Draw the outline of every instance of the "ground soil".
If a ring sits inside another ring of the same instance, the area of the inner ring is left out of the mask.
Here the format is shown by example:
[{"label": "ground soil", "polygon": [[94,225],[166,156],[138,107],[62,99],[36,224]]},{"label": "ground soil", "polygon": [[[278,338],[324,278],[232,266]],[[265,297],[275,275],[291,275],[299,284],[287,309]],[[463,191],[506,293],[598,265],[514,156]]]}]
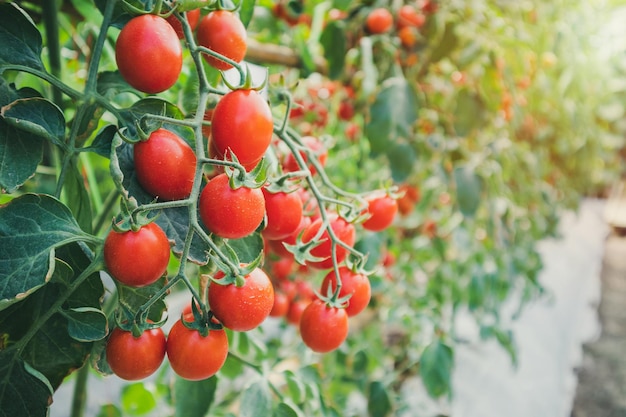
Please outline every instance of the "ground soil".
[{"label": "ground soil", "polygon": [[585,345],[583,362],[578,372],[579,381],[572,411],[572,417],[626,417],[626,238],[621,231],[615,231],[607,238],[601,276],[601,299],[598,309],[601,331],[599,338]]}]

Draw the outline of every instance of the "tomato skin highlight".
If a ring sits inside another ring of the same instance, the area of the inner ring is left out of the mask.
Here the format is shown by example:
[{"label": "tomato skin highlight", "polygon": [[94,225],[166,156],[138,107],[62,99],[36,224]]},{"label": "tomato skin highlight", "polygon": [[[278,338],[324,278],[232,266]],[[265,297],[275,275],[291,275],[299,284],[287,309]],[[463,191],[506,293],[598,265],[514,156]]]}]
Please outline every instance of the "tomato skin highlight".
[{"label": "tomato skin highlight", "polygon": [[289,193],[281,192],[273,193],[264,188],[262,190],[265,200],[267,219],[267,223],[262,232],[263,236],[269,240],[278,240],[286,238],[296,231],[301,221],[303,214],[303,204],[301,199],[295,192]]},{"label": "tomato skin highlight", "polygon": [[[237,15],[232,12],[224,10],[217,10],[211,12],[200,21],[196,34],[198,40],[198,44],[222,55],[238,63],[242,61],[245,56],[247,48],[247,33],[245,27]],[[232,69],[232,65],[210,55],[204,54],[203,56],[208,63],[215,68],[222,70]]]},{"label": "tomato skin highlight", "polygon": [[165,274],[170,258],[170,247],[168,238],[160,227],[155,223],[150,223],[140,228],[137,232],[131,230],[122,233],[111,230],[105,239],[104,248],[104,259],[107,270],[114,279],[128,286],[141,287],[149,285],[155,282]]},{"label": "tomato skin highlight", "polygon": [[[316,261],[307,261],[307,265],[319,269],[328,269],[333,266],[332,251],[332,245],[328,231],[326,229],[322,234],[320,238],[321,243],[310,250],[310,254],[324,260]],[[338,239],[346,244],[350,247],[354,246],[356,238],[356,232],[354,226],[335,214],[330,217],[330,226],[336,235]],[[305,228],[302,234],[302,242],[306,243],[312,240],[323,225],[323,219],[319,218]],[[338,263],[342,262],[348,254],[348,250],[342,246],[336,245],[336,259]]]},{"label": "tomato skin highlight", "polygon": [[213,111],[211,130],[211,143],[219,157],[224,157],[229,150],[235,154],[239,162],[247,168],[253,168],[264,155],[270,145],[273,133],[273,121],[270,107],[263,97],[255,90],[240,89],[229,92],[220,99]]},{"label": "tomato skin highlight", "polygon": [[255,231],[264,219],[265,213],[265,201],[261,190],[242,187],[234,190],[230,187],[228,175],[221,173],[210,180],[199,196],[199,212],[201,220],[209,231],[221,237],[233,239],[241,238],[249,235]]},{"label": "tomato skin highlight", "polygon": [[362,225],[366,230],[375,231],[381,231],[389,227],[393,222],[398,210],[398,201],[388,195],[383,195],[369,199],[368,200],[368,207],[366,211],[370,216],[367,220],[364,221]]},{"label": "tomato skin highlight", "polygon": [[322,300],[317,299],[309,304],[302,313],[299,326],[302,339],[305,344],[312,350],[319,353],[326,353],[337,349],[347,337],[348,331],[348,316],[345,309],[327,306]]},{"label": "tomato skin highlight", "polygon": [[155,94],[166,90],[175,84],[180,74],[182,67],[182,48],[176,32],[166,20],[156,15],[147,14],[132,18],[122,29],[118,37],[115,48],[116,61],[120,74],[130,85],[138,90],[146,93]]},{"label": "tomato skin highlight", "polygon": [[171,201],[185,199],[191,194],[196,168],[196,156],[191,147],[179,136],[165,129],[161,128],[151,133],[148,140],[139,142],[134,145],[134,163],[138,182],[145,191],[161,200]]},{"label": "tomato skin highlight", "polygon": [[188,380],[197,381],[206,379],[216,374],[225,363],[228,353],[228,339],[226,333],[223,329],[217,330],[210,330],[207,336],[203,337],[197,330],[190,329],[185,326],[180,319],[174,325],[170,331],[167,340],[167,355],[171,366],[175,373],[181,377]]},{"label": "tomato skin highlight", "polygon": [[[237,331],[247,331],[258,327],[269,315],[274,303],[274,288],[268,276],[260,268],[256,268],[249,275],[245,276],[245,283],[242,287],[238,287],[234,284],[222,285],[213,282],[209,287],[208,294],[209,306],[215,317],[227,328]],[[216,280],[223,277],[223,273],[219,272],[215,275]]]},{"label": "tomato skin highlight", "polygon": [[[355,272],[344,266],[339,268],[339,274],[342,284],[339,294],[339,298],[352,294],[345,309],[348,316],[351,317],[356,315],[363,311],[367,306],[371,298],[371,286],[368,277],[362,274]],[[321,286],[320,294],[327,296],[329,287],[335,292],[337,285],[336,273],[332,269],[325,277]]]},{"label": "tomato skin highlight", "polygon": [[107,362],[115,374],[120,378],[131,381],[143,379],[153,374],[159,367],[163,361],[166,351],[166,338],[161,328],[156,328],[144,331],[138,338],[133,337],[132,332],[122,330],[119,328],[115,328],[110,335],[106,345],[106,358]]}]

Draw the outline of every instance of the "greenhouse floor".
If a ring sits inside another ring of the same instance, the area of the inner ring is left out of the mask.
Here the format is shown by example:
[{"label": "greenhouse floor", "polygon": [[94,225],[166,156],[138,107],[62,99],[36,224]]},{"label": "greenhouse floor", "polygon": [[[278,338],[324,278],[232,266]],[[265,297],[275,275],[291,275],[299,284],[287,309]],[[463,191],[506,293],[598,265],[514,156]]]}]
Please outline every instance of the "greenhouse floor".
[{"label": "greenhouse floor", "polygon": [[403,413],[402,417],[430,417],[439,416],[464,417],[593,417],[626,416],[626,356],[620,354],[626,346],[626,309],[620,307],[626,303],[626,239],[614,236],[605,219],[603,200],[585,200],[576,214],[568,213],[561,217],[561,239],[546,239],[538,245],[544,264],[540,279],[546,290],[546,296],[527,305],[518,319],[510,321],[509,328],[514,332],[518,364],[514,366],[508,353],[494,341],[481,341],[476,339],[477,330],[472,319],[462,317],[459,325],[470,341],[455,347],[455,367],[452,380],[454,394],[451,401],[432,402],[423,396],[410,395],[421,388],[418,380],[406,387],[407,397],[413,404],[411,412]]}]

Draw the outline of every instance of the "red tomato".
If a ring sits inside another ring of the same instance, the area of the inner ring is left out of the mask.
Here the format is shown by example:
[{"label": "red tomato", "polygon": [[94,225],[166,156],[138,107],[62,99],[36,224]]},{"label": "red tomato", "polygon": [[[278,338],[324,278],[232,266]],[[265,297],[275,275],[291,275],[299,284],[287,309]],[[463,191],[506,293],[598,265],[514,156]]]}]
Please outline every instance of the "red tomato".
[{"label": "red tomato", "polygon": [[[222,285],[212,282],[208,290],[208,299],[211,310],[215,316],[225,327],[237,331],[247,331],[258,327],[268,316],[274,304],[274,288],[269,278],[262,269],[256,268],[249,275],[245,276],[245,283],[242,287],[238,287],[234,284]],[[216,280],[223,277],[223,273],[219,272],[215,275]]]},{"label": "red tomato", "polygon": [[[319,269],[328,269],[333,266],[332,251],[332,244],[329,235],[328,230],[325,230],[320,237],[320,244],[310,250],[310,255],[324,259],[320,261],[308,261],[306,265]],[[335,214],[331,214],[330,219],[330,226],[339,240],[343,242],[351,248],[355,242],[356,234],[354,226]],[[313,239],[323,225],[323,220],[320,218],[315,221],[305,228],[302,235],[302,242],[307,243]],[[347,255],[348,250],[340,245],[336,245],[336,259],[338,263],[342,262]]]},{"label": "red tomato", "polygon": [[170,259],[170,245],[167,237],[161,228],[155,223],[149,223],[135,232],[133,230],[120,233],[112,229],[105,240],[104,247],[104,259],[106,267],[111,276],[123,284],[136,287],[146,286],[155,282],[165,274]]},{"label": "red tomato", "polygon": [[393,17],[390,11],[384,8],[378,8],[373,10],[372,10],[366,18],[365,26],[368,31],[373,34],[381,34],[386,32],[390,30],[393,24]]},{"label": "red tomato", "polygon": [[[304,136],[302,139],[303,144],[311,150],[316,156],[321,166],[325,166],[328,155],[328,152],[323,143],[317,138],[313,136]],[[297,161],[293,154],[288,153],[283,162],[283,170],[290,172],[299,171],[300,169]],[[300,154],[310,170],[313,176],[317,171],[315,167],[310,163],[308,163],[308,156],[304,151],[300,151]]]},{"label": "red tomato", "polygon": [[[343,297],[352,294],[345,309],[347,314],[351,317],[357,315],[366,308],[369,303],[371,296],[371,287],[368,277],[362,274],[357,273],[342,265],[339,270],[342,286],[338,297]],[[331,270],[324,279],[321,286],[321,294],[326,296],[330,287],[333,293],[337,287],[337,280],[334,270]]]},{"label": "red tomato", "polygon": [[226,333],[223,329],[217,330],[210,330],[207,336],[203,337],[197,330],[190,329],[185,326],[181,320],[178,320],[170,330],[167,341],[167,355],[171,366],[175,373],[181,377],[188,380],[203,380],[209,378],[219,371],[223,365],[228,355],[228,339]]},{"label": "red tomato", "polygon": [[426,20],[425,15],[421,13],[418,9],[411,5],[404,5],[398,10],[397,21],[397,26],[400,30],[405,27],[412,27],[419,28],[424,25]]},{"label": "red tomato", "polygon": [[[245,27],[237,15],[232,12],[224,10],[217,10],[211,12],[200,21],[196,35],[198,40],[198,44],[226,57],[238,63],[242,61],[245,56],[247,48],[247,35]],[[232,68],[231,65],[215,57],[208,55],[203,56],[209,64],[214,67],[221,70],[226,70]]]},{"label": "red tomato", "polygon": [[289,299],[287,295],[280,291],[276,291],[274,295],[274,302],[271,310],[268,316],[277,317],[282,317],[286,315],[289,309],[290,303]]},{"label": "red tomato", "polygon": [[265,213],[265,204],[262,190],[243,187],[236,189],[231,188],[227,174],[220,174],[210,180],[199,196],[199,212],[201,220],[209,231],[223,238],[235,239],[247,236],[254,232],[264,219]]},{"label": "red tomato", "polygon": [[291,235],[284,239],[280,240],[269,240],[269,246],[277,255],[288,258],[293,259],[293,255],[290,251],[286,249],[285,244],[291,245],[295,244],[297,238],[304,229],[310,225],[312,221],[310,217],[304,215],[301,220],[300,224],[296,230]]},{"label": "red tomato", "polygon": [[[175,31],[179,39],[184,39],[184,33],[182,23],[172,14],[166,19]],[[186,14],[186,18],[190,26],[192,31],[197,27],[200,17],[201,12],[200,9],[195,9],[187,12]]]},{"label": "red tomato", "polygon": [[182,138],[167,130],[161,128],[151,133],[148,140],[136,143],[134,147],[134,164],[138,182],[145,191],[161,200],[180,200],[189,197],[192,189],[196,167],[196,157],[194,151]]},{"label": "red tomato", "polygon": [[363,222],[363,226],[366,230],[375,231],[380,231],[385,229],[392,224],[396,214],[398,211],[398,205],[397,200],[388,195],[382,195],[368,199],[368,207],[366,211],[370,216],[368,219]]},{"label": "red tomato", "polygon": [[212,137],[212,143],[219,156],[223,157],[228,149],[234,153],[241,164],[245,166],[254,166],[263,157],[271,142],[273,131],[273,121],[270,107],[263,97],[255,90],[240,89],[229,92],[220,99],[213,112],[211,129]]},{"label": "red tomato", "polygon": [[295,262],[293,258],[287,257],[283,257],[278,260],[271,262],[271,278],[276,281],[283,281],[287,280],[290,274],[292,273],[294,264]]},{"label": "red tomato", "polygon": [[300,332],[303,342],[311,349],[316,352],[323,353],[329,352],[338,348],[346,338],[348,333],[348,316],[345,309],[327,306],[324,301],[317,299],[309,304],[309,305],[303,312],[299,323]]},{"label": "red tomato", "polygon": [[283,239],[294,233],[300,224],[303,214],[303,205],[301,200],[298,195],[294,192],[289,193],[281,192],[274,193],[270,192],[264,187],[262,190],[265,200],[265,204],[267,217],[266,225],[262,232],[264,237],[269,240],[278,240]]},{"label": "red tomato", "polygon": [[112,371],[121,378],[127,380],[139,380],[147,377],[154,373],[160,366],[164,358],[166,351],[166,339],[162,329],[157,328],[144,331],[139,337],[135,338],[131,332],[123,330],[119,328],[115,328],[110,335],[106,345],[106,359]]},{"label": "red tomato", "polygon": [[158,93],[166,90],[176,83],[182,68],[182,48],[176,32],[166,20],[156,15],[147,14],[132,18],[122,29],[117,40],[115,49],[117,66],[122,77],[133,87],[140,91],[147,93]]},{"label": "red tomato", "polygon": [[301,317],[303,312],[308,306],[312,302],[308,299],[296,299],[291,301],[287,314],[286,318],[288,323],[296,326],[300,324]]}]

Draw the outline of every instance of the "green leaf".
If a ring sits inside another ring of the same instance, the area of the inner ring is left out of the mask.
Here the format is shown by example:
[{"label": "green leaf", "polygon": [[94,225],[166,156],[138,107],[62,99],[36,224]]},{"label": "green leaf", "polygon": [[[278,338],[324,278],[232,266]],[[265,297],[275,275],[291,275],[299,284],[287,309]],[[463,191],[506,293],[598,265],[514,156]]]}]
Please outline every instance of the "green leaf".
[{"label": "green leaf", "polygon": [[86,235],[79,227],[68,208],[55,198],[45,195],[26,194],[13,200],[8,204],[0,209],[0,269],[0,310],[24,298],[48,281],[54,270],[54,249],[66,244],[85,239]]},{"label": "green leaf", "polygon": [[427,346],[423,352],[420,359],[420,375],[427,391],[432,398],[437,398],[450,392],[450,380],[453,364],[453,352],[452,348],[445,344],[439,339],[437,339]]},{"label": "green leaf", "polygon": [[122,411],[116,406],[112,404],[106,404],[101,407],[97,417],[123,417]]},{"label": "green leaf", "polygon": [[0,5],[0,46],[0,74],[6,65],[22,65],[39,70],[44,71],[44,67],[41,60],[42,42],[42,38],[40,33],[28,15],[14,3],[4,3]]},{"label": "green leaf", "polygon": [[96,136],[92,143],[89,147],[84,148],[106,158],[110,158],[111,148],[113,140],[117,132],[117,127],[113,125],[108,125],[101,130]]},{"label": "green leaf", "polygon": [[369,141],[372,154],[376,155],[384,153],[388,150],[392,143],[399,138],[408,138],[412,136],[413,125],[416,121],[418,104],[415,92],[405,78],[390,78],[384,82],[381,89],[369,111],[369,120],[365,127],[365,133]]},{"label": "green leaf", "polygon": [[218,380],[216,376],[200,381],[189,381],[181,378],[177,378],[174,385],[173,401],[175,406],[175,417],[203,417],[207,414],[214,399]]},{"label": "green leaf", "polygon": [[306,387],[299,377],[298,377],[291,371],[285,371],[285,377],[289,391],[290,397],[297,403],[303,403],[306,399]]},{"label": "green leaf", "polygon": [[93,220],[90,196],[85,186],[85,180],[78,167],[76,162],[76,158],[72,158],[66,169],[67,174],[65,178],[63,191],[64,193],[64,199],[67,203],[69,208],[73,214],[79,225],[82,230],[91,233],[92,231],[92,220]]},{"label": "green leaf", "polygon": [[464,216],[470,217],[474,215],[478,208],[480,203],[482,187],[482,180],[474,171],[471,167],[465,166],[461,166],[454,169],[454,179],[456,186],[457,201],[459,205],[460,210]]},{"label": "green leaf", "polygon": [[175,124],[161,122],[149,117],[151,115],[161,115],[180,120],[184,119],[184,115],[178,107],[167,101],[157,97],[149,97],[138,101],[129,108],[120,111],[119,113],[122,119],[120,123],[127,128],[124,135],[130,139],[135,140],[140,139],[139,134],[138,127],[142,129],[145,133],[149,133],[161,127],[165,128],[175,133],[185,140],[193,147],[195,142],[195,135],[193,129]]},{"label": "green leaf", "polygon": [[445,26],[444,31],[437,46],[433,49],[429,58],[431,63],[434,63],[450,55],[455,48],[458,44],[459,40],[456,34],[455,29],[455,23],[447,23]]},{"label": "green leaf", "polygon": [[107,318],[101,310],[91,307],[80,307],[64,312],[64,314],[68,320],[68,334],[74,339],[81,342],[87,342],[101,340],[108,334]]},{"label": "green leaf", "polygon": [[38,98],[27,98],[17,100],[5,106],[0,109],[0,115],[6,123],[16,129],[41,137],[50,141],[59,146],[64,147],[65,125],[65,119],[60,109],[50,101],[46,99],[37,97]]},{"label": "green leaf", "polygon": [[260,380],[255,382],[243,392],[239,416],[242,417],[266,417],[272,414],[272,406],[271,393],[266,380]]},{"label": "green leaf", "polygon": [[368,270],[373,270],[379,263],[382,257],[382,249],[385,242],[384,234],[380,233],[368,232],[366,231],[360,235],[359,239],[355,245],[355,249],[368,256],[365,268]]},{"label": "green leaf", "polygon": [[[124,306],[129,311],[134,313],[143,305],[153,298],[152,297],[164,287],[167,281],[165,277],[162,277],[156,282],[150,285],[138,288],[127,286],[117,282],[118,296],[120,305]],[[162,298],[152,304],[148,312],[148,319],[157,322],[161,321],[166,307],[165,300]]]},{"label": "green leaf", "polygon": [[463,89],[458,94],[456,98],[456,104],[454,112],[454,124],[455,132],[460,136],[467,136],[473,131],[480,128],[484,125],[486,116],[484,103],[476,93],[471,92],[467,89]]},{"label": "green leaf", "polygon": [[264,243],[260,233],[255,233],[240,239],[234,239],[228,240],[227,244],[233,249],[237,256],[239,262],[246,264],[254,262],[259,256],[264,248]]},{"label": "green leaf", "polygon": [[281,402],[278,406],[273,416],[276,417],[305,417],[304,412],[300,408],[293,404],[289,404],[288,402]]},{"label": "green leaf", "polygon": [[292,38],[294,42],[296,49],[299,53],[304,72],[302,76],[306,78],[307,74],[313,73],[316,69],[315,61],[314,57],[309,48],[308,39],[309,29],[304,27],[303,25],[298,25],[293,29],[292,34]]},{"label": "green leaf", "polygon": [[380,381],[373,381],[369,384],[368,391],[368,411],[372,417],[383,417],[388,415],[391,411],[391,400],[386,388]]},{"label": "green leaf", "polygon": [[154,409],[157,405],[154,393],[148,389],[144,383],[139,382],[124,386],[122,391],[121,402],[122,408],[125,412],[125,414],[136,415],[146,414]]},{"label": "green leaf", "polygon": [[127,83],[118,71],[106,71],[98,73],[96,88],[99,94],[110,99],[121,93],[129,92],[135,94],[138,92]]},{"label": "green leaf", "polygon": [[395,183],[402,183],[410,176],[414,169],[417,158],[417,154],[414,148],[408,143],[402,142],[391,144],[386,153],[390,165],[392,177]]},{"label": "green leaf", "polygon": [[53,391],[46,379],[39,374],[29,371],[26,364],[16,356],[16,351],[0,350],[0,416],[4,417],[21,416],[43,416],[47,415],[48,406],[52,399],[52,395]]},{"label": "green leaf", "polygon": [[341,21],[329,21],[320,36],[320,42],[324,50],[324,58],[326,59],[328,66],[328,76],[332,79],[339,79],[343,74],[343,70],[345,65],[346,49],[347,49],[345,27],[345,23]]},{"label": "green leaf", "polygon": [[[0,187],[9,192],[13,192],[34,174],[38,165],[42,161],[44,141],[41,137],[29,132],[12,127],[4,118],[0,116]],[[0,108],[20,99],[34,97],[39,94],[33,90],[29,89],[16,90],[14,85],[8,83],[0,76]]]},{"label": "green leaf", "polygon": [[239,11],[239,16],[241,20],[245,27],[247,27],[251,20],[253,16],[256,0],[241,0]]}]

